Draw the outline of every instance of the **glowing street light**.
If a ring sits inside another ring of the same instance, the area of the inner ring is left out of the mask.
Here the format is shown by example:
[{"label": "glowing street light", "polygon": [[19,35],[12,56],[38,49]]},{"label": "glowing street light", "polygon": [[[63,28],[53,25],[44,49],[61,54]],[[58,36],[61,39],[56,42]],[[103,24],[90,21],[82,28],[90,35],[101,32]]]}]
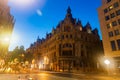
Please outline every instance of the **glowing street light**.
[{"label": "glowing street light", "polygon": [[0,42],[4,45],[9,44],[10,40],[10,37],[5,35],[6,36],[2,36],[0,40]]},{"label": "glowing street light", "polygon": [[107,58],[104,62],[107,66],[107,72],[109,75],[109,66],[110,62]]},{"label": "glowing street light", "polygon": [[5,42],[9,42],[10,40],[10,38],[9,37],[5,37],[4,40]]},{"label": "glowing street light", "polygon": [[110,61],[106,59],[104,62],[107,66],[108,65],[110,64]]}]

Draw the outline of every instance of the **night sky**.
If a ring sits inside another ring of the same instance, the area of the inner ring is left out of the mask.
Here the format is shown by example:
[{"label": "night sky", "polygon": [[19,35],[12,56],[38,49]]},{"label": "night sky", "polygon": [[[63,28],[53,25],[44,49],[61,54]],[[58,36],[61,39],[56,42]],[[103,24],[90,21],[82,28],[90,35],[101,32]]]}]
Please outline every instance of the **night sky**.
[{"label": "night sky", "polygon": [[[84,24],[85,26],[88,21],[91,25],[93,30],[95,28],[97,28],[99,31],[100,37],[102,40],[100,30],[100,26],[98,16],[97,7],[98,9],[101,5],[101,0],[21,0],[21,2],[17,0],[11,0],[9,1],[9,5],[11,8],[11,13],[14,17],[16,21],[13,32],[13,35],[12,40],[10,45],[9,50],[13,50],[16,46],[24,45],[25,49],[29,47],[31,43],[34,43],[39,35],[40,38],[45,37],[46,33],[47,33],[51,32],[52,28],[57,26],[56,25],[62,20],[63,20],[66,14],[66,9],[67,11],[68,6],[70,6],[72,11],[73,17],[77,19],[79,18],[82,22],[83,26]],[[24,2],[25,1],[27,2]]]}]

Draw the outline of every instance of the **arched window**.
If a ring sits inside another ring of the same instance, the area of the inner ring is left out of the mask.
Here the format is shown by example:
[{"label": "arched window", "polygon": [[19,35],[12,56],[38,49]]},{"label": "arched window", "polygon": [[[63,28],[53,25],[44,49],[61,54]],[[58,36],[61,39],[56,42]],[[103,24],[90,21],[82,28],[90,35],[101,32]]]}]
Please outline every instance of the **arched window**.
[{"label": "arched window", "polygon": [[68,43],[67,43],[63,45],[63,48],[72,48],[72,44]]},{"label": "arched window", "polygon": [[65,26],[64,29],[65,32],[70,32],[71,31],[71,27],[69,26]]}]

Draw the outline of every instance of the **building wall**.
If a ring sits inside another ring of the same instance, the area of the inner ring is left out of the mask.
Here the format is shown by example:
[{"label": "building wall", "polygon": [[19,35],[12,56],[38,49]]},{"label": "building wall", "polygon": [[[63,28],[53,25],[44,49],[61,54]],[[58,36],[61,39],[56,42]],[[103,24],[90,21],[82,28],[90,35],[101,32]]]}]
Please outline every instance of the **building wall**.
[{"label": "building wall", "polygon": [[[120,67],[119,60],[120,62],[120,0],[101,0],[104,2],[101,7],[98,8],[98,12],[100,23],[102,33],[103,43],[104,50],[105,56],[111,59],[117,68]],[[119,40],[119,42],[116,41]],[[112,46],[111,44],[112,42]]]},{"label": "building wall", "polygon": [[[98,9],[99,19],[100,19],[100,23],[102,34],[104,48],[105,54],[106,56],[115,57],[120,56],[120,48],[118,46],[117,40],[120,39],[120,25],[118,21],[120,18],[120,16],[116,14],[116,11],[120,10],[120,1],[118,0],[111,0],[111,2],[104,4]],[[112,50],[111,44],[110,41],[115,41],[116,50]],[[113,13],[115,14],[115,17],[108,19],[110,20],[105,20],[106,15],[107,16],[111,17],[112,12]],[[117,1],[119,6],[115,8],[114,7],[114,5]],[[115,26],[112,25],[112,21],[113,22],[116,21],[117,25]],[[115,30],[118,30],[119,31],[117,36],[116,34],[115,36]],[[109,34],[109,32],[112,32],[113,34],[114,35],[110,37]],[[112,10],[109,10],[109,7],[112,6],[114,8]],[[105,8],[106,9],[109,11],[106,13],[104,13]],[[108,24],[110,24],[110,28],[107,27]],[[120,46],[120,43],[119,44]]]},{"label": "building wall", "polygon": [[90,24],[88,23],[83,27],[80,20],[76,20],[76,19],[72,17],[71,9],[69,7],[67,10],[67,13],[65,17],[56,27],[56,29],[53,28],[52,32],[48,34],[46,34],[46,38],[44,39],[40,39],[38,38],[36,42],[30,46],[31,47],[27,49],[27,52],[32,53],[35,55],[39,53],[39,60],[37,61],[41,62],[42,68],[47,69],[45,70],[63,71],[92,71],[97,69],[97,62],[99,62],[98,58],[101,54],[103,57],[102,50],[103,52],[101,42],[99,37],[97,29],[92,30]]}]

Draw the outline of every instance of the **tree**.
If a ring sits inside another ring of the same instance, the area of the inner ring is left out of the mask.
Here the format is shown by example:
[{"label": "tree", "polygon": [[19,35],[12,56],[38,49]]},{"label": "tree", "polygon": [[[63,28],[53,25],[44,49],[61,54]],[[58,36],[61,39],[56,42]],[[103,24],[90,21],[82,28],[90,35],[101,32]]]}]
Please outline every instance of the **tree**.
[{"label": "tree", "polygon": [[33,53],[25,53],[25,60],[31,62],[32,62],[33,58],[34,58]]},{"label": "tree", "polygon": [[10,52],[10,54],[6,56],[10,56],[9,57],[8,59],[10,60],[6,60],[11,62],[12,60],[13,62],[16,57],[20,63],[22,61],[24,60],[24,56],[23,56],[25,53],[24,46],[19,46],[21,47],[16,46],[14,50]]}]

